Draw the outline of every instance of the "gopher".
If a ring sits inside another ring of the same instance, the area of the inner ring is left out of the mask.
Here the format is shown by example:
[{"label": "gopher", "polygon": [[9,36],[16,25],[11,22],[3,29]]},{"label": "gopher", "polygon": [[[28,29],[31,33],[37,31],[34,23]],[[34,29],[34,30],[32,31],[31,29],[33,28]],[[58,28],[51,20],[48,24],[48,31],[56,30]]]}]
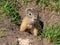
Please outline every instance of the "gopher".
[{"label": "gopher", "polygon": [[[39,24],[39,15],[37,11],[32,8],[27,8],[26,10],[26,14],[22,21],[20,28],[20,31],[26,31],[27,29],[35,36],[37,36],[40,29],[36,28],[38,27],[41,28]],[[37,24],[38,24],[38,25],[37,26]]]}]

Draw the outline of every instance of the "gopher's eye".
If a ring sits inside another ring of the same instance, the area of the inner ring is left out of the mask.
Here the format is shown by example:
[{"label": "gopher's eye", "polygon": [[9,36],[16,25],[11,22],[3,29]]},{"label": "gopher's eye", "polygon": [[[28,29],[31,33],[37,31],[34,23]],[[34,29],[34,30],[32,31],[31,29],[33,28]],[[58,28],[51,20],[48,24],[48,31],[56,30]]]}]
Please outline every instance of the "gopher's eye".
[{"label": "gopher's eye", "polygon": [[31,12],[29,15],[31,16]]}]

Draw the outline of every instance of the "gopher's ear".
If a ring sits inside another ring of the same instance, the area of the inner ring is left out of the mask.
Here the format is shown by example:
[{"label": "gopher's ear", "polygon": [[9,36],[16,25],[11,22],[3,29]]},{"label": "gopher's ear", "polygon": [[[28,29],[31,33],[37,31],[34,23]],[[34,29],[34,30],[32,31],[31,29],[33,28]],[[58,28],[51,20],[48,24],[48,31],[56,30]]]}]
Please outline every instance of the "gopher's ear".
[{"label": "gopher's ear", "polygon": [[27,11],[34,9],[32,8],[26,8],[26,10],[24,11],[29,12]]},{"label": "gopher's ear", "polygon": [[26,11],[26,17],[30,11],[34,9],[32,8],[26,8],[25,13]]}]

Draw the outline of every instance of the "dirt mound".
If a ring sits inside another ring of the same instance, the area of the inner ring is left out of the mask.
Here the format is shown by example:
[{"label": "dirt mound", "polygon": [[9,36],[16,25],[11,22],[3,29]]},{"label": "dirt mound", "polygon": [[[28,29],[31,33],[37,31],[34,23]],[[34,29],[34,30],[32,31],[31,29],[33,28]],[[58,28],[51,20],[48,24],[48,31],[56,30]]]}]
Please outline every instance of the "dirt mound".
[{"label": "dirt mound", "polygon": [[21,40],[25,39],[29,39],[31,41],[29,43],[32,45],[42,45],[41,39],[40,41],[38,38],[31,35],[25,32],[21,32],[16,30],[12,31],[14,30],[5,30],[1,37],[0,38],[0,45],[8,45],[6,44],[11,45],[17,45],[18,44],[19,45],[18,41],[19,43],[18,39],[23,39]]}]

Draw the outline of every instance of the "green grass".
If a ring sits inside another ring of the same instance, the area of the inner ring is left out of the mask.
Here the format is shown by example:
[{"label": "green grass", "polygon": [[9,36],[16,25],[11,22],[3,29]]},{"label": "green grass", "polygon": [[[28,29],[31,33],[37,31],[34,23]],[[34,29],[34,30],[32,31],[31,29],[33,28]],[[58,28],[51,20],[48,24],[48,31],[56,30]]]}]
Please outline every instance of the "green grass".
[{"label": "green grass", "polygon": [[16,8],[17,4],[17,2],[16,1],[4,0],[5,1],[1,0],[0,1],[0,5],[1,9],[0,7],[0,12],[2,12],[2,14],[6,14],[11,20],[12,23],[16,24],[20,24],[20,17],[18,12]]},{"label": "green grass", "polygon": [[[31,0],[37,4],[35,5],[39,5],[40,4],[42,9],[43,7],[45,10],[46,7],[50,7],[51,11],[56,10],[54,11],[59,11],[60,7],[60,0]],[[24,3],[24,5],[28,5],[27,4],[29,0],[21,0],[22,3]]]},{"label": "green grass", "polygon": [[36,0],[36,4],[38,5],[39,4],[45,8],[48,7],[52,8],[50,9],[52,10],[59,11],[60,7],[60,0]]},{"label": "green grass", "polygon": [[49,41],[54,43],[55,44],[60,44],[60,22],[59,22],[54,25],[51,26],[53,27],[48,27],[48,25],[46,25],[43,32],[41,36],[45,38],[49,39]]}]

